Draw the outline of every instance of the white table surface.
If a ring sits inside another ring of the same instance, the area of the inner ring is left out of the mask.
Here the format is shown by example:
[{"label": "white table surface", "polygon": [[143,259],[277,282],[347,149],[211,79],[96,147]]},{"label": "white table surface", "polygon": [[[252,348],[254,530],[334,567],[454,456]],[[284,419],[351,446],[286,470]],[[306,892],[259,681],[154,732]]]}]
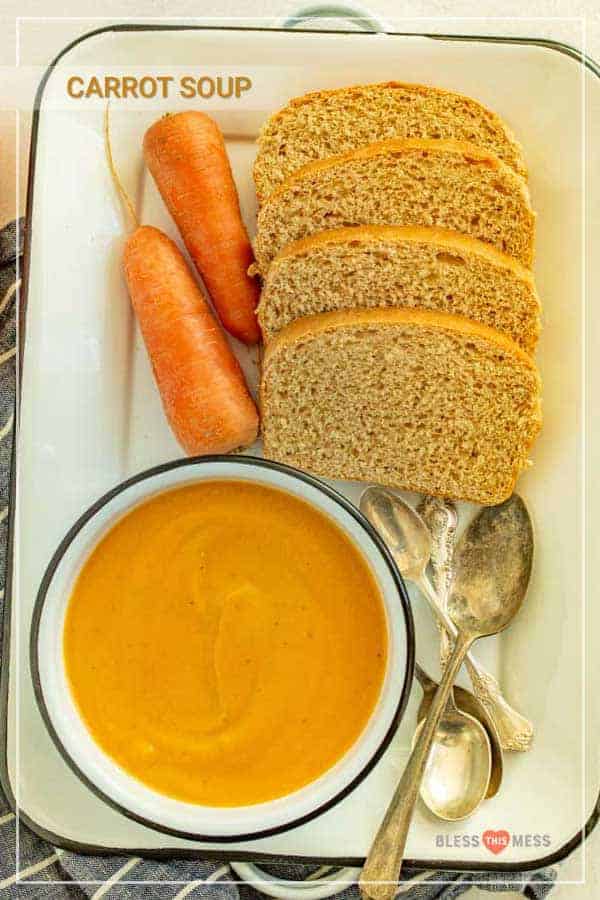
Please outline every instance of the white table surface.
[{"label": "white table surface", "polygon": [[[280,19],[291,11],[309,3],[280,2],[276,0],[245,0],[198,2],[187,0],[104,0],[100,6],[96,0],[0,0],[0,186],[0,226],[24,211],[32,99],[35,86],[35,66],[44,67],[71,39],[102,24],[94,19],[100,11],[106,19],[161,17],[235,17],[246,20],[263,17]],[[543,36],[581,46],[584,31],[587,54],[600,61],[600,0],[528,0],[504,0],[501,5],[495,0],[373,0],[366,4],[370,10],[405,30],[417,30],[415,17],[439,17],[447,21],[437,23],[440,30],[458,30],[464,33],[502,33]],[[586,845],[587,879],[585,885],[560,883],[551,896],[557,900],[596,900],[600,892],[600,825]],[[18,41],[21,66],[29,67],[26,87],[18,92],[19,115],[15,111],[14,70]],[[581,851],[577,851],[560,868],[560,881],[581,879]],[[490,894],[474,887],[468,897],[482,900]],[[464,17],[458,29],[441,26],[457,25],[456,17]],[[481,19],[486,15],[490,17],[486,24]],[[505,894],[506,898],[520,895]],[[17,184],[17,170],[21,176]]]}]

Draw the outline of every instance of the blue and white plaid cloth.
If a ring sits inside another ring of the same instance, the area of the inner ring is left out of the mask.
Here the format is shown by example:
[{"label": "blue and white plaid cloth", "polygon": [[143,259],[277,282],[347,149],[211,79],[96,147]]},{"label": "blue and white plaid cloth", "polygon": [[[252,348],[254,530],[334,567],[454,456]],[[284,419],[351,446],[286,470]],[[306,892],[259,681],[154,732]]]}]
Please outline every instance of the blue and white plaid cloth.
[{"label": "blue and white plaid cloth", "polygon": [[[246,883],[235,883],[236,875],[227,864],[204,861],[176,860],[165,862],[134,857],[107,857],[85,856],[58,849],[35,835],[23,825],[19,825],[19,859],[16,858],[17,823],[13,812],[0,792],[0,892],[32,898],[80,898],[109,896],[109,900],[136,898],[168,900],[185,897],[209,897],[213,900],[248,900],[262,896]],[[6,537],[15,386],[16,328],[16,310],[19,285],[16,279],[16,266],[21,247],[17,246],[17,230],[14,223],[0,231],[0,470],[0,571],[3,571]],[[466,893],[475,882],[490,891],[516,891],[536,900],[546,897],[555,882],[556,870],[551,870],[507,875],[460,872],[428,873],[405,870],[400,888],[401,896],[407,900],[450,900]],[[268,868],[271,873],[285,879],[304,880],[315,868],[283,861]],[[345,900],[358,900],[358,889],[353,885],[338,895]],[[0,620],[4,593],[0,590]]]}]

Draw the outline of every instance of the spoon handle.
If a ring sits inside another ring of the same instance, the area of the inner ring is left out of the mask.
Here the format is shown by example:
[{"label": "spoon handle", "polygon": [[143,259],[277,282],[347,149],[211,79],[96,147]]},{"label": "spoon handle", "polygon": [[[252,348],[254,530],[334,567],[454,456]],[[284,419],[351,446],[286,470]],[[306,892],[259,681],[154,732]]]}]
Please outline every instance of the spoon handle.
[{"label": "spoon handle", "polygon": [[434,737],[456,675],[474,638],[461,632],[457,637],[453,651],[422,728],[399,783],[372,845],[359,879],[359,886],[363,897],[372,900],[392,900],[397,892],[406,842],[415,806]]},{"label": "spoon handle", "polygon": [[[476,697],[482,702],[496,725],[502,749],[526,752],[530,747],[533,737],[533,727],[531,722],[510,706],[504,697],[496,680],[477,660],[472,653],[468,653],[466,659],[467,668]],[[418,584],[435,614],[439,618],[450,635],[455,638],[457,630],[447,613],[440,603],[436,593],[426,575],[419,579]]]},{"label": "spoon handle", "polygon": [[467,657],[466,661],[467,669],[476,697],[482,702],[496,726],[501,745],[504,750],[525,752],[529,750],[533,739],[533,725],[529,720],[508,704],[502,693],[497,680],[472,657]]},{"label": "spoon handle", "polygon": [[[431,496],[425,496],[418,507],[418,512],[421,516],[431,535],[431,553],[430,560],[433,586],[437,594],[440,605],[446,610],[454,569],[453,562],[458,519],[456,507],[452,502]],[[438,618],[437,623],[440,634],[440,667],[443,672],[452,651],[452,641],[447,631]]]}]

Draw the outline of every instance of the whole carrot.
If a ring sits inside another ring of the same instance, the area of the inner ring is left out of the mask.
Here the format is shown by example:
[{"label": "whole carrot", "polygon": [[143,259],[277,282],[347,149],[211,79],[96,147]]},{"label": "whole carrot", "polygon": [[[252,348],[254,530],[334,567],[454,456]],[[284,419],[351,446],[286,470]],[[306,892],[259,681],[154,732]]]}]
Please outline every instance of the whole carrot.
[{"label": "whole carrot", "polygon": [[255,312],[259,297],[258,283],[246,274],[254,259],[250,242],[241,217],[238,197],[222,134],[217,124],[207,115],[198,111],[190,111],[164,117],[151,126],[144,136],[144,155],[146,163],[179,230],[189,253],[203,280],[224,327],[233,335],[248,344],[260,341],[260,331]]},{"label": "whole carrot", "polygon": [[228,452],[252,444],[258,432],[258,413],[247,388],[242,371],[179,249],[163,232],[151,226],[138,226],[127,240],[124,253],[124,270],[133,307],[145,342],[168,421],[181,446],[190,455]]},{"label": "whole carrot", "polygon": [[143,337],[168,421],[180,445],[190,455],[224,453],[249,445],[256,438],[259,421],[256,407],[247,388],[241,368],[179,249],[162,231],[150,226],[141,226],[132,203],[119,178],[113,158],[110,139],[109,110],[107,106],[105,117],[105,142],[108,165],[117,191],[135,227],[125,243],[123,262],[126,280],[131,300]]}]

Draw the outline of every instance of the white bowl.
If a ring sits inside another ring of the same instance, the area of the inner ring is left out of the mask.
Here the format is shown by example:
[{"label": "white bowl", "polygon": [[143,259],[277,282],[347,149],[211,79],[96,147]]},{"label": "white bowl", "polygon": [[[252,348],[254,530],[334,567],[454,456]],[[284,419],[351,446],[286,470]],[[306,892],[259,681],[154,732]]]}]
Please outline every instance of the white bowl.
[{"label": "white bowl", "polygon": [[[83,514],[62,541],[49,564],[39,590],[32,624],[31,643],[31,664],[34,687],[42,716],[59,751],[80,779],[101,798],[127,816],[159,831],[199,840],[230,841],[266,836],[307,821],[340,800],[364,778],[383,752],[402,718],[413,677],[414,637],[411,612],[404,584],[385,546],[363,516],[348,500],[315,478],[285,466],[250,457],[205,457],[174,461],[139,474],[108,492]],[[159,794],[125,772],[96,744],[79,715],[67,682],[63,654],[63,630],[65,614],[73,583],[85,559],[103,534],[130,508],[159,492],[176,486],[208,479],[247,480],[285,490],[300,497],[331,517],[349,536],[368,561],[380,589],[385,607],[388,637],[388,662],[380,697],[366,727],[352,748],[331,768],[304,788],[270,802],[235,808],[209,807],[187,803]]]}]

